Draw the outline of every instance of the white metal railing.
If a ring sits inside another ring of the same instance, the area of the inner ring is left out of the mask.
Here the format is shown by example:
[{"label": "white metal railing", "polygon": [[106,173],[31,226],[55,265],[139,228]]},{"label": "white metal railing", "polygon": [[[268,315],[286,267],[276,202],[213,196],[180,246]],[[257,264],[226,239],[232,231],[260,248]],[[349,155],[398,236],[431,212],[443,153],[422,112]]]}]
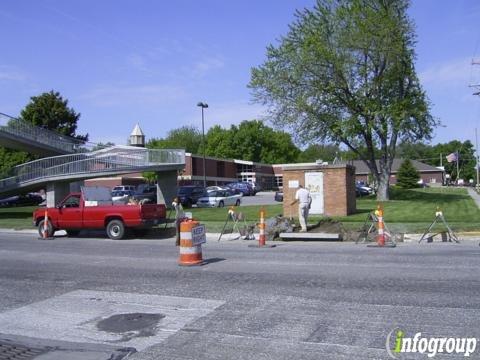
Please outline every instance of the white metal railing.
[{"label": "white metal railing", "polygon": [[158,149],[152,149],[138,148],[123,146],[116,146],[92,152],[58,156],[40,159],[17,166],[13,169],[13,173],[10,177],[0,180],[0,192],[13,188],[24,186],[30,184],[28,183],[58,178],[64,178],[70,176],[77,177],[82,174],[101,173],[110,173],[130,171],[134,172],[163,165],[176,165],[185,164],[185,150]]},{"label": "white metal railing", "polygon": [[0,113],[0,132],[4,132],[30,142],[35,142],[46,146],[55,148],[64,153],[74,153],[83,143],[83,141],[66,136],[60,134],[34,125],[26,121],[12,117],[6,114]]}]

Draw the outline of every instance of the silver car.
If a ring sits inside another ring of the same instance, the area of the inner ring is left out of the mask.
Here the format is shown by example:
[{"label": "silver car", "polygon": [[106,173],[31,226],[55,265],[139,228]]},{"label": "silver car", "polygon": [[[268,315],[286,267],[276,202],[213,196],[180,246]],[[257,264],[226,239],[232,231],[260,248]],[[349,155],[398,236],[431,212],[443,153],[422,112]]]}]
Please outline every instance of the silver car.
[{"label": "silver car", "polygon": [[216,207],[233,206],[231,205],[239,206],[241,203],[241,199],[242,195],[234,193],[234,191],[230,190],[214,190],[208,191],[202,197],[198,199],[197,203],[197,207]]}]

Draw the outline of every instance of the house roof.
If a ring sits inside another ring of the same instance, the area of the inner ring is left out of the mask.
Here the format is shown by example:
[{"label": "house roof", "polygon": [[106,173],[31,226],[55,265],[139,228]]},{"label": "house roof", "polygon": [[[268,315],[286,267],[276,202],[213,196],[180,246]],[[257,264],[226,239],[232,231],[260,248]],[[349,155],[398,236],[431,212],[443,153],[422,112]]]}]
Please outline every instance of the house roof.
[{"label": "house roof", "polygon": [[[413,166],[420,172],[444,172],[438,168],[421,162],[416,160],[410,160]],[[358,176],[358,174],[369,174],[370,170],[363,161],[359,160],[354,160],[350,163],[352,163],[356,170],[355,172]],[[396,173],[403,162],[405,160],[397,158],[393,160],[392,166],[391,173]],[[379,162],[380,161],[376,160],[377,166],[379,166]]]}]

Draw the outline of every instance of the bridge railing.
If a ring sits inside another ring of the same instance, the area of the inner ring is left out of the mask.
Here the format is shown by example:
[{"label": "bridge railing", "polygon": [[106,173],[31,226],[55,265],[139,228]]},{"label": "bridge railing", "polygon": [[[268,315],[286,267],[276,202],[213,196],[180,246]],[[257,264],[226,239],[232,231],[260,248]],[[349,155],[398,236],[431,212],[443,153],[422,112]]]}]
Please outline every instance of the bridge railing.
[{"label": "bridge railing", "polygon": [[72,138],[34,125],[26,121],[12,117],[3,113],[0,113],[0,131],[21,138],[55,148],[67,153],[74,153],[83,143],[83,141]]},{"label": "bridge railing", "polygon": [[159,165],[179,165],[185,163],[185,150],[158,149],[152,149],[125,147],[113,147],[93,152],[65,155],[40,159],[14,167],[13,176],[0,180],[0,191],[14,187],[17,187],[41,180],[56,179],[74,175],[120,171],[118,172],[130,171],[134,172],[138,169],[142,169]]}]

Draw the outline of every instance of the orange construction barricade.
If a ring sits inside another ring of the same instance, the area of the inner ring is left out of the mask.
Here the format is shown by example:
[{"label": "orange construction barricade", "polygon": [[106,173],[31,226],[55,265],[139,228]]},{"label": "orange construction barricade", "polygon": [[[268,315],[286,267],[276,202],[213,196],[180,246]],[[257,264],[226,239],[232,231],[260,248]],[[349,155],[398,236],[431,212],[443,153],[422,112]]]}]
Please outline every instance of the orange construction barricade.
[{"label": "orange construction barricade", "polygon": [[205,242],[205,227],[197,221],[190,219],[180,222],[180,253],[178,261],[178,264],[184,266],[201,265],[203,264],[201,244]]}]

